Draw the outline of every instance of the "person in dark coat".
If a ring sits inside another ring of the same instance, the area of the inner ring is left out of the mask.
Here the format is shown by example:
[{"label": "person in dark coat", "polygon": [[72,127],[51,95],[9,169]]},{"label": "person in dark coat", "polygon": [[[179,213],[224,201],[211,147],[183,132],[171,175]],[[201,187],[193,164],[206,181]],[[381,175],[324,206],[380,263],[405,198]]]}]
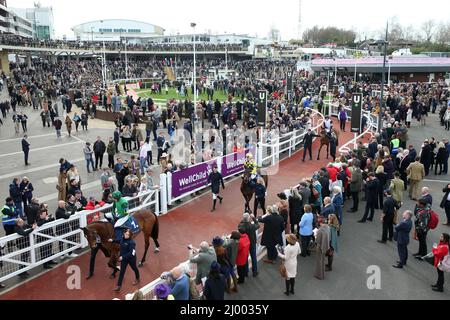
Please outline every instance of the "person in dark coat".
[{"label": "person in dark coat", "polygon": [[333,158],[333,162],[335,162],[336,161],[336,157],[337,141],[336,137],[334,132],[333,132],[329,141],[330,153],[331,157]]},{"label": "person in dark coat", "polygon": [[277,210],[273,210],[272,207],[269,207],[271,211],[262,217],[258,218],[259,223],[264,223],[264,229],[261,241],[261,245],[267,247],[267,259],[263,261],[266,263],[274,264],[277,258],[278,254],[276,249],[276,245],[283,246],[282,233],[284,230],[284,220],[279,214],[278,216]]},{"label": "person in dark coat", "polygon": [[382,231],[382,239],[377,242],[385,244],[389,236],[389,241],[393,240],[393,236],[394,219],[396,210],[400,209],[400,207],[396,200],[392,196],[391,191],[385,191],[386,199],[383,206],[382,223],[383,226]]},{"label": "person in dark coat", "polygon": [[26,215],[28,224],[31,225],[35,224],[37,220],[39,217],[39,200],[35,198],[33,198],[28,206],[28,211]]},{"label": "person in dark coat", "polygon": [[251,259],[252,263],[252,267],[253,277],[255,277],[258,275],[257,266],[258,263],[256,251],[257,245],[257,231],[260,227],[257,220],[254,215],[250,215],[248,212],[243,215],[243,220],[239,223],[238,230],[244,231],[243,233],[247,234],[250,240],[250,252],[249,252]]},{"label": "person in dark coat", "polygon": [[411,163],[411,159],[408,154],[407,156],[406,154],[400,162],[400,166],[399,168],[400,176],[401,178],[404,183],[405,187],[405,191],[407,190],[408,182],[407,173],[407,169]]},{"label": "person in dark coat", "polygon": [[444,194],[444,196],[440,204],[440,207],[445,210],[446,218],[447,216],[447,222],[443,225],[450,226],[450,184],[448,184],[442,191]]},{"label": "person in dark coat", "polygon": [[[131,267],[135,274],[135,280],[132,285],[134,286],[140,283],[140,274],[136,264],[136,243],[132,239],[133,234],[130,230],[126,230],[120,243],[120,255],[119,260],[121,263],[119,278],[117,283],[117,287],[113,290],[117,292],[120,291],[125,274],[128,265]],[[114,242],[111,238],[109,242]]]},{"label": "person in dark coat", "polygon": [[377,191],[379,203],[378,200],[375,205],[375,209],[379,209],[383,210],[384,196],[384,192],[386,188],[387,184],[387,176],[385,172],[384,173],[384,168],[383,166],[379,166],[376,170],[376,175],[375,175],[378,181],[378,187]]},{"label": "person in dark coat", "polygon": [[[27,249],[30,245],[29,238],[28,236],[37,228],[37,224],[26,224],[22,219],[18,219],[15,226],[15,232],[23,238],[16,239],[16,245],[18,250]],[[21,254],[20,259],[23,262],[28,262],[29,258],[29,250]],[[22,279],[29,276],[29,272],[24,272],[19,275]],[[20,270],[26,267],[23,265],[19,265]]]},{"label": "person in dark coat", "polygon": [[296,234],[298,234],[298,223],[299,225],[301,219],[302,205],[302,200],[298,191],[298,189],[294,188],[291,190],[291,194],[288,200],[289,204],[289,217],[291,228],[291,233]]},{"label": "person in dark coat", "polygon": [[24,136],[21,143],[22,145],[22,150],[24,154],[25,167],[30,165],[28,161],[29,154],[30,148],[30,144],[27,140],[28,136],[26,135],[24,135]]},{"label": "person in dark coat", "polygon": [[370,158],[374,159],[376,154],[378,151],[378,141],[377,143],[376,138],[374,138],[370,144],[368,146],[368,154]]},{"label": "person in dark coat", "polygon": [[213,196],[213,207],[211,211],[212,212],[216,211],[216,207],[217,197],[222,205],[223,199],[224,198],[219,195],[220,191],[220,185],[222,185],[222,188],[225,189],[224,181],[222,176],[218,171],[217,165],[216,164],[213,168],[213,172],[209,175],[208,180],[208,184],[211,184],[211,188]]},{"label": "person in dark coat", "polygon": [[432,159],[432,155],[433,156],[431,147],[428,141],[429,140],[425,140],[422,150],[420,158],[420,163],[424,164],[425,174],[427,177],[429,174]]},{"label": "person in dark coat", "polygon": [[330,195],[329,185],[330,181],[329,176],[327,170],[324,168],[322,168],[320,172],[319,184],[320,183],[322,187],[322,196],[323,198],[331,196]]},{"label": "person in dark coat", "polygon": [[95,155],[95,170],[98,170],[99,167],[102,168],[103,160],[104,153],[106,152],[106,147],[105,143],[101,140],[101,137],[97,137],[97,141],[95,142],[93,146],[93,150]]},{"label": "person in dark coat", "polygon": [[[43,208],[40,213],[39,219],[36,221],[38,227],[41,227],[56,220],[48,215],[48,208],[44,207]],[[53,254],[53,244],[47,244],[40,247],[40,255],[41,259],[46,259]],[[39,232],[49,236],[55,236],[52,227],[43,231]],[[55,264],[52,260],[43,264],[44,269],[52,269],[52,265]],[[37,239],[37,243],[43,242],[48,240],[48,238],[38,237]]]},{"label": "person in dark coat", "polygon": [[400,269],[407,264],[408,254],[408,250],[407,248],[409,244],[410,240],[410,233],[413,225],[411,220],[412,216],[412,211],[407,211],[403,213],[403,221],[396,225],[395,228],[394,239],[397,243],[398,252],[399,256],[399,260],[396,265],[393,265],[394,268],[398,268]]},{"label": "person in dark coat", "polygon": [[[379,183],[377,178],[376,178],[374,173],[370,173],[366,181],[366,204],[365,211],[364,215],[362,219],[357,222],[361,223],[365,223],[367,220],[372,221],[373,221],[376,202],[377,202],[378,188]],[[369,214],[369,210],[370,212],[370,217]]]},{"label": "person in dark coat", "polygon": [[254,214],[257,216],[258,204],[260,204],[263,211],[263,215],[267,214],[266,213],[265,203],[266,191],[265,183],[263,179],[258,177],[255,189]]},{"label": "person in dark coat", "polygon": [[21,218],[23,216],[22,197],[22,193],[20,189],[20,187],[19,178],[14,178],[12,183],[9,186],[9,194],[12,199],[13,199],[18,214]]},{"label": "person in dark coat", "polygon": [[317,135],[313,133],[312,133],[311,129],[309,129],[303,140],[304,153],[302,162],[305,162],[307,152],[309,152],[310,160],[314,160],[312,158],[312,148],[313,138],[316,137],[321,137]]},{"label": "person in dark coat", "polygon": [[220,265],[216,262],[211,263],[211,269],[208,278],[205,283],[205,286],[203,292],[206,300],[215,301],[220,301],[224,300],[226,285],[226,280],[224,275],[220,273]]}]

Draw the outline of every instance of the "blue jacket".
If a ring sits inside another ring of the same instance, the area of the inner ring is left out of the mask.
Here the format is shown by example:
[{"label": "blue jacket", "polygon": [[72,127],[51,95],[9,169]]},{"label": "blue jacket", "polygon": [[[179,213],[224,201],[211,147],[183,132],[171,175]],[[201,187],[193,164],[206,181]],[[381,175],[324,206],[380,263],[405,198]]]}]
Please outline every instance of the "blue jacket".
[{"label": "blue jacket", "polygon": [[410,233],[413,225],[411,219],[402,221],[399,224],[395,226],[395,232],[394,237],[398,244],[399,245],[408,245],[410,240]]},{"label": "blue jacket", "polygon": [[330,204],[329,206],[323,207],[321,214],[321,215],[327,219],[329,215],[337,213],[336,212],[336,210],[334,204]]},{"label": "blue jacket", "polygon": [[333,198],[332,202],[335,208],[337,217],[338,217],[340,224],[342,224],[342,211],[343,201],[342,194],[339,194],[334,197]]},{"label": "blue jacket", "polygon": [[30,144],[27,140],[23,139],[22,140],[22,151],[25,152],[29,151],[30,149]]},{"label": "blue jacket", "polygon": [[120,243],[120,256],[121,256],[123,260],[130,260],[136,257],[136,253],[135,249],[136,247],[136,243],[131,239],[125,239],[123,238]]},{"label": "blue jacket", "polygon": [[[23,182],[21,182],[20,185],[20,191],[23,192],[23,198],[27,198],[30,202],[33,196],[32,192],[34,191],[33,185],[30,183],[26,184]],[[26,192],[25,190],[24,192],[25,188],[29,189]]]},{"label": "blue jacket", "polygon": [[14,182],[10,184],[9,189],[9,193],[11,198],[13,198],[14,202],[22,202],[22,195],[19,184],[15,184]]},{"label": "blue jacket", "polygon": [[300,224],[300,235],[305,236],[311,236],[313,233],[313,225],[314,217],[312,213],[305,213],[302,217]]},{"label": "blue jacket", "polygon": [[171,285],[172,291],[171,293],[176,301],[177,300],[185,301],[189,300],[189,281],[188,277],[184,274],[183,275],[180,279],[174,281]]}]

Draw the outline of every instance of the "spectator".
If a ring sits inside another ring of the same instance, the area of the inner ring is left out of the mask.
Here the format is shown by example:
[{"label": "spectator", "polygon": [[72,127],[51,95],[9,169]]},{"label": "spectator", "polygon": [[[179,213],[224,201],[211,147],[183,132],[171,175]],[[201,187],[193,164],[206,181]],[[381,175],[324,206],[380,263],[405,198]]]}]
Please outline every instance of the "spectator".
[{"label": "spectator", "polygon": [[35,224],[39,216],[39,199],[35,198],[33,198],[28,206],[27,219],[26,219],[28,224],[31,225]]},{"label": "spectator", "polygon": [[[375,178],[375,174],[374,173],[370,173],[366,181],[366,204],[365,211],[364,215],[362,219],[357,222],[360,223],[364,223],[368,220],[373,222],[375,206],[378,198],[377,199],[378,189],[378,179]],[[369,214],[369,210],[370,212],[370,217]]]},{"label": "spectator", "polygon": [[450,226],[450,184],[448,184],[443,190],[444,196],[441,202],[440,207],[445,210],[446,218],[447,216],[447,222],[443,225]]},{"label": "spectator", "polygon": [[94,143],[93,148],[95,156],[95,170],[98,170],[99,166],[101,169],[103,166],[103,158],[104,154],[106,151],[106,146],[104,142],[102,141],[100,136],[98,136],[96,142]]},{"label": "spectator", "polygon": [[323,218],[318,218],[318,224],[319,228],[315,236],[317,245],[316,258],[316,265],[315,272],[314,276],[319,280],[323,280],[325,276],[325,257],[330,256],[330,228],[325,222]]},{"label": "spectator", "polygon": [[[14,232],[23,237],[17,240],[16,243],[17,249],[22,250],[30,247],[30,245],[28,236],[37,228],[37,224],[30,225],[25,223],[21,218],[17,219]],[[29,257],[29,250],[20,255],[20,260],[23,262],[28,263]],[[31,275],[27,272],[24,272],[19,275],[23,280]],[[23,265],[19,265],[20,270],[26,267]]]},{"label": "spectator", "polygon": [[178,266],[171,271],[171,276],[174,280],[171,284],[172,294],[175,300],[185,301],[189,300],[189,295],[190,289],[189,280],[188,276],[184,273],[182,267]]},{"label": "spectator", "polygon": [[133,182],[133,179],[128,178],[127,181],[126,185],[123,187],[122,194],[124,197],[128,197],[132,198],[137,196],[138,192],[137,188],[136,187]]},{"label": "spectator", "polygon": [[88,174],[92,172],[89,169],[89,165],[91,165],[93,171],[96,171],[96,168],[94,167],[93,156],[94,151],[91,148],[91,144],[88,142],[86,142],[86,145],[83,151],[85,157],[87,169]]},{"label": "spectator", "polygon": [[421,199],[423,199],[431,208],[433,204],[433,199],[431,193],[430,195],[430,191],[428,187],[424,187],[422,188]]},{"label": "spectator", "polygon": [[240,284],[244,284],[245,282],[245,278],[248,277],[248,261],[250,246],[250,241],[248,235],[246,234],[244,229],[240,229],[239,232],[241,236],[239,241],[238,248],[238,252],[236,261],[238,276],[238,283]]},{"label": "spectator", "polygon": [[328,219],[328,223],[330,230],[330,251],[327,255],[328,260],[328,264],[324,267],[326,267],[325,272],[332,271],[333,260],[334,258],[334,253],[338,253],[338,237],[340,226],[339,227],[339,222],[336,215],[335,214],[331,214]]},{"label": "spectator", "polygon": [[426,175],[424,165],[420,162],[420,158],[416,157],[415,162],[410,164],[407,169],[407,173],[410,185],[409,194],[410,199],[413,200],[417,201],[419,197],[419,192],[420,184]]},{"label": "spectator", "polygon": [[443,292],[444,280],[444,270],[439,269],[439,265],[443,260],[449,253],[449,246],[450,238],[449,234],[443,233],[440,237],[440,241],[439,245],[435,244],[432,251],[434,255],[434,266],[437,270],[438,275],[438,279],[435,285],[432,286],[432,291]]},{"label": "spectator", "polygon": [[296,234],[298,234],[298,226],[300,222],[301,218],[302,207],[302,201],[301,197],[297,188],[291,188],[291,193],[289,197],[289,217],[291,228],[291,233]]},{"label": "spectator", "polygon": [[[244,231],[248,236],[250,240],[250,253],[252,264],[252,269],[253,277],[256,277],[258,274],[257,264],[258,262],[256,253],[257,243],[257,231],[260,227],[257,220],[254,215],[251,215],[247,213],[244,213],[243,218],[238,227],[238,229]],[[240,233],[239,238],[240,240]]]},{"label": "spectator", "polygon": [[357,212],[359,207],[359,195],[362,189],[362,172],[360,168],[360,164],[359,161],[354,161],[353,166],[352,175],[351,173],[350,191],[353,201],[353,205],[349,212],[352,213]]},{"label": "spectator", "polygon": [[[66,204],[63,200],[58,202],[58,207],[55,213],[55,216],[56,220],[63,219],[67,220],[70,219],[70,218],[73,213],[69,212],[67,212],[66,208]],[[72,231],[72,227],[71,227],[70,223],[65,223],[60,225],[56,226],[56,232],[57,236],[62,236]],[[64,258],[74,258],[78,256],[77,254],[72,251],[64,255],[59,259],[64,260]],[[59,248],[59,252],[63,252],[64,250],[64,243],[62,242],[58,242]],[[69,241],[73,241],[75,242],[74,236],[67,237],[68,242]]]},{"label": "spectator", "polygon": [[[43,226],[56,220],[48,215],[48,210],[45,205],[44,205],[37,222],[37,226],[41,228]],[[42,261],[46,259],[53,254],[53,248],[52,244],[48,244],[40,247],[40,255]],[[53,228],[48,228],[39,232],[49,236],[54,236]],[[44,269],[53,269],[52,265],[57,263],[54,261],[48,261],[43,264]],[[43,242],[49,239],[42,237],[37,237],[37,243]]]},{"label": "spectator", "polygon": [[418,253],[414,255],[417,259],[420,259],[428,254],[427,247],[426,239],[429,228],[428,226],[431,215],[429,208],[426,201],[422,199],[420,199],[414,213],[415,215],[415,228],[416,236],[419,242],[419,249]]},{"label": "spectator", "polygon": [[226,285],[225,276],[220,272],[221,266],[216,261],[211,264],[210,272],[207,280],[206,280],[203,294],[204,294],[206,300],[215,301],[224,301],[224,296]]},{"label": "spectator", "polygon": [[195,284],[198,285],[202,284],[202,279],[208,277],[210,269],[212,262],[217,262],[216,254],[214,248],[210,248],[209,244],[206,242],[201,242],[199,251],[193,248],[190,248],[189,253],[189,262],[197,265],[197,272],[195,280]]},{"label": "spectator", "polygon": [[14,230],[16,222],[16,221],[20,216],[19,212],[16,207],[14,203],[14,201],[11,197],[7,197],[5,201],[5,204],[1,210],[2,219],[2,223],[5,231],[6,236],[13,234],[14,234]]},{"label": "spectator", "polygon": [[24,209],[25,217],[28,213],[28,205],[33,197],[33,194],[34,188],[32,184],[27,177],[23,177],[22,182],[20,184],[20,190],[22,194],[23,207]]},{"label": "spectator", "polygon": [[330,214],[336,214],[336,210],[334,205],[330,197],[326,197],[324,200],[324,207],[321,214],[325,219],[328,219]]},{"label": "spectator", "polygon": [[309,204],[304,207],[305,214],[302,216],[300,224],[301,250],[301,256],[303,257],[310,256],[309,244],[310,244],[312,238],[313,232],[313,225],[314,217],[312,212],[312,208]]},{"label": "spectator", "polygon": [[392,197],[392,193],[389,191],[385,191],[386,199],[383,205],[383,213],[381,219],[383,228],[382,229],[382,239],[377,242],[385,244],[387,240],[393,241],[394,233],[393,226],[394,228],[394,220],[396,212],[400,207],[396,200]]},{"label": "spectator", "polygon": [[162,283],[164,284],[158,284],[155,288],[156,301],[157,300],[175,300],[174,296],[171,294],[172,290],[169,285]]},{"label": "spectator", "polygon": [[23,201],[22,197],[22,193],[20,189],[20,179],[18,178],[14,178],[12,183],[9,186],[9,194],[14,203],[18,216],[22,217],[23,215],[22,201]]},{"label": "spectator", "polygon": [[297,275],[297,257],[301,252],[301,250],[297,238],[294,234],[287,234],[286,239],[287,245],[283,253],[280,247],[279,248],[278,256],[284,260],[284,264],[286,268],[286,273],[287,277],[285,281],[286,287],[285,295],[289,296],[290,294],[294,295],[295,293],[294,286],[295,288],[295,279]]},{"label": "spectator", "polygon": [[113,169],[114,167],[114,157],[116,153],[116,146],[114,142],[113,138],[109,138],[109,142],[107,147],[108,161],[108,168]]},{"label": "spectator", "polygon": [[342,212],[343,208],[343,196],[341,191],[342,191],[341,187],[337,186],[335,186],[334,188],[333,186],[332,195],[333,193],[332,199],[331,199],[335,209],[336,214],[339,220],[340,225],[342,225],[343,216]]},{"label": "spectator", "polygon": [[267,214],[257,219],[259,222],[264,224],[264,228],[261,240],[261,245],[266,247],[267,251],[267,259],[264,260],[264,262],[270,264],[274,264],[277,258],[277,254],[276,245],[283,245],[282,233],[284,230],[284,221],[282,217],[278,215],[277,211],[273,207],[269,206],[267,209]]},{"label": "spectator", "polygon": [[409,244],[410,240],[409,236],[412,228],[412,220],[411,222],[412,212],[410,211],[405,211],[403,214],[403,221],[396,225],[395,228],[394,239],[397,243],[397,247],[399,256],[399,260],[396,265],[393,265],[394,268],[402,269],[407,264],[408,254],[408,250],[407,248]]}]

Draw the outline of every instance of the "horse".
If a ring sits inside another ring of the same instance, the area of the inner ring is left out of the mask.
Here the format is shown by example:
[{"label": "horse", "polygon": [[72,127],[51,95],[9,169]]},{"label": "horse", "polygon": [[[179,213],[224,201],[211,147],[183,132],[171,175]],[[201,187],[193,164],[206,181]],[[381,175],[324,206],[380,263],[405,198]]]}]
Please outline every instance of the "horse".
[{"label": "horse", "polygon": [[[120,249],[120,244],[108,242],[110,239],[114,239],[114,227],[110,222],[102,221],[97,221],[82,229],[91,249],[96,247],[96,235],[100,237],[102,246],[106,249],[109,254],[108,256],[105,252],[105,256],[110,258],[108,266],[114,270],[110,277],[113,280],[118,270],[117,265]],[[139,267],[143,267],[150,244],[150,238],[153,238],[156,248],[154,253],[158,253],[160,245],[158,241],[159,231],[159,221],[157,216],[150,210],[142,210],[135,213],[133,216],[136,220],[139,226],[140,232],[133,235],[133,239],[142,231],[144,235],[145,245],[145,250],[141,262],[139,263]]]},{"label": "horse", "polygon": [[[318,154],[317,160],[320,160],[320,156],[322,148],[325,146],[327,147],[327,159],[329,158],[330,140],[330,138],[325,129],[322,129],[322,130],[320,134],[321,139],[320,140],[321,144],[319,149]],[[336,146],[340,145],[339,144],[339,132],[335,129],[333,128],[332,130],[336,137]]]},{"label": "horse", "polygon": [[[251,173],[249,170],[245,170],[244,174],[242,178],[242,182],[240,190],[245,200],[245,212],[247,212],[251,214],[252,212],[250,208],[250,203],[256,190],[256,188],[251,186],[250,183],[251,177]],[[268,178],[267,174],[260,174],[260,175],[263,179],[265,183],[266,188],[268,188]]]}]

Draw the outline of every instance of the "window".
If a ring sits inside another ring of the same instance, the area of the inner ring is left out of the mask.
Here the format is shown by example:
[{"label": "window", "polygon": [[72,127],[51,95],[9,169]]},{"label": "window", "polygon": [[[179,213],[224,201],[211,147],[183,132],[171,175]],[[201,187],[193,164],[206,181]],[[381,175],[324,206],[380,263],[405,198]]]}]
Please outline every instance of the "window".
[{"label": "window", "polygon": [[111,33],[114,31],[111,29],[99,29],[99,32],[102,33]]},{"label": "window", "polygon": [[128,32],[131,33],[141,33],[141,29],[128,29]]},{"label": "window", "polygon": [[128,31],[125,29],[120,28],[122,29],[114,29],[114,33],[125,33]]}]

